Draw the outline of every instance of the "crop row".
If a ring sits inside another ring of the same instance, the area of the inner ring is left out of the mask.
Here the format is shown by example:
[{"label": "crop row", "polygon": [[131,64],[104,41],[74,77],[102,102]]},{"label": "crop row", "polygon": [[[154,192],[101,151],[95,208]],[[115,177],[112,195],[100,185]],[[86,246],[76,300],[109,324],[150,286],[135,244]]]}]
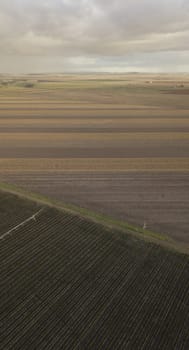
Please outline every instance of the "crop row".
[{"label": "crop row", "polygon": [[17,196],[13,197],[12,195],[2,192],[0,192],[0,236],[17,225],[19,224],[26,219],[36,212],[39,208],[39,206],[34,203],[24,200],[20,200]]},{"label": "crop row", "polygon": [[[28,251],[25,251],[28,263],[24,262],[23,267],[23,274],[21,269],[18,264],[18,261],[13,260],[13,266],[19,267],[19,275],[13,283],[14,290],[13,299],[20,296],[20,289],[23,289],[25,283],[27,287],[30,287],[29,281],[30,279],[32,284],[32,279],[36,277],[35,274],[35,269],[32,275],[34,266],[30,263],[30,259],[33,254],[33,259],[35,256],[35,268],[37,267],[38,275],[40,271],[40,263],[42,266],[42,273],[44,278],[43,263],[43,256],[41,253],[48,251],[48,244],[53,249],[55,244],[57,243],[57,237],[52,241],[48,242],[48,239],[45,242],[45,249],[40,250],[38,256],[37,256],[36,252],[36,248],[39,244],[40,236],[39,236],[34,247],[28,247],[31,252],[31,257],[28,255]],[[61,256],[57,256],[57,262],[55,256],[52,257],[55,261],[51,261],[50,257],[48,254],[45,258],[46,259],[45,264],[45,268],[48,268],[48,274],[47,272],[48,279],[50,274],[50,268],[55,268],[57,273],[57,265]],[[68,260],[70,254],[74,254],[74,250],[73,247],[68,247],[71,251],[67,250],[65,236],[63,235],[62,239],[64,246],[64,259]],[[6,267],[5,272],[5,276],[4,285],[6,286],[7,283],[11,283],[12,274],[6,278],[7,265]],[[77,239],[77,235],[74,234],[74,239],[77,251],[79,248],[79,255],[80,253],[80,248],[81,248],[78,244]],[[69,237],[69,242],[71,238],[70,226],[68,231]],[[59,236],[58,241],[58,247],[62,244]],[[7,293],[5,289],[4,297],[7,298]],[[54,281],[54,270],[52,273],[53,283]],[[4,300],[5,299],[1,298],[3,306],[4,304]],[[20,253],[21,253],[18,249],[18,255],[20,259]],[[54,232],[54,225],[50,225],[53,229]],[[17,297],[16,293],[17,288],[18,290],[18,295]],[[56,263],[56,266],[52,265],[52,263]],[[60,260],[61,265],[64,262]],[[7,302],[6,304],[6,313],[7,311]],[[59,226],[59,234],[61,232]],[[89,251],[89,247],[87,247],[87,251]],[[64,231],[65,233],[65,227],[63,227]],[[55,237],[56,233],[56,229],[54,235]],[[83,246],[83,239],[81,243]],[[61,255],[63,252],[59,251]],[[12,300],[10,300],[12,307]],[[48,234],[46,234],[47,238],[48,238]],[[52,238],[51,234],[49,238]],[[16,270],[12,272],[16,273]],[[39,276],[39,281],[40,279],[41,276]],[[70,241],[68,245],[70,246]],[[25,272],[26,269],[27,275]],[[44,236],[43,239],[44,241]],[[65,254],[66,251],[66,256]],[[36,261],[37,258],[37,263]],[[31,268],[31,273],[30,271]],[[14,273],[13,276],[14,278]],[[96,242],[95,243],[96,246]]]},{"label": "crop row", "polygon": [[112,349],[124,349],[128,348],[141,349],[152,348],[157,350],[160,343],[162,349],[188,349],[189,341],[189,336],[186,330],[188,326],[189,305],[187,301],[189,296],[189,261],[187,256],[177,254],[150,243],[134,240],[126,235],[108,230],[99,225],[74,215],[57,211],[46,207],[35,221],[29,222],[12,235],[1,242],[1,249],[0,262],[1,266],[0,301],[0,322],[2,326],[3,334],[1,341],[3,348],[16,350],[22,348],[53,349],[81,349],[93,350],[97,348]]}]

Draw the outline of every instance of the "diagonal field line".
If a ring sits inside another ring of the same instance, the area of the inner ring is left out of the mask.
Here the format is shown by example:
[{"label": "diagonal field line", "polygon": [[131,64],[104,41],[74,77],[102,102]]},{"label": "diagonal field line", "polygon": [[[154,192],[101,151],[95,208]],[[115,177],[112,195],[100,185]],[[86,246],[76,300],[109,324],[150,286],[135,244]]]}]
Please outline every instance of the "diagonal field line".
[{"label": "diagonal field line", "polygon": [[0,240],[4,239],[5,237],[9,235],[14,231],[18,229],[18,228],[23,226],[28,222],[32,220],[36,221],[36,217],[45,209],[43,208],[41,208],[41,209],[30,217],[25,220],[18,225],[14,227],[0,236]]}]

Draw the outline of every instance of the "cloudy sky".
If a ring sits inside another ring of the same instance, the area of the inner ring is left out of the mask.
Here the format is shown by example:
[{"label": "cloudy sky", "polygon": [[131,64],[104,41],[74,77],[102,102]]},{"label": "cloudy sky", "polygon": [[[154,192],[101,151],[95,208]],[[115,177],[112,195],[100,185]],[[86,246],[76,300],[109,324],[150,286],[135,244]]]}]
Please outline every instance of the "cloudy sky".
[{"label": "cloudy sky", "polygon": [[109,71],[113,72],[130,71],[138,71],[189,72],[189,0],[0,0],[0,73],[55,72],[96,71]]}]

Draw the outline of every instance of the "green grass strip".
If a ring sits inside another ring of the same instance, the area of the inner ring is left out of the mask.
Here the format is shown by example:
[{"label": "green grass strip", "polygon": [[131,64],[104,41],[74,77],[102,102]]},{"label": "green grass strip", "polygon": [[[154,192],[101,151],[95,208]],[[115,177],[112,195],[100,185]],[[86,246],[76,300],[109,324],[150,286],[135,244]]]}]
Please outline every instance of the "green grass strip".
[{"label": "green grass strip", "polygon": [[140,235],[157,239],[161,241],[172,241],[168,236],[154,232],[150,230],[143,229],[142,227],[128,223],[125,221],[118,220],[103,214],[95,212],[89,209],[77,206],[72,204],[68,204],[58,200],[36,193],[30,192],[19,187],[15,185],[6,183],[2,182],[4,183],[0,183],[0,189],[5,191],[12,192],[12,193],[26,198],[30,200],[36,201],[44,205],[46,205],[69,211],[71,212],[93,220],[107,226],[114,228],[118,228],[127,232],[140,234]]}]

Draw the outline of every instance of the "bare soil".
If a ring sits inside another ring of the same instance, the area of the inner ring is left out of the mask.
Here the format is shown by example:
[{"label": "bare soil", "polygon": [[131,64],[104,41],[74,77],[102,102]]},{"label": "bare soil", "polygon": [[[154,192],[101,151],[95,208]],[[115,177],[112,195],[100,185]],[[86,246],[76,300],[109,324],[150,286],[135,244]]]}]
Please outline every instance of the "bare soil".
[{"label": "bare soil", "polygon": [[[124,75],[48,76],[17,77],[6,87],[0,87],[0,180],[8,181],[61,200],[83,206],[141,225],[145,222],[150,229],[162,232],[185,244],[189,243],[189,104],[187,93],[189,86],[189,77],[185,75],[130,75]],[[23,88],[23,79],[34,82],[34,87],[30,89]],[[176,87],[184,84],[184,88]]]},{"label": "bare soil", "polygon": [[112,216],[113,217],[143,226],[145,222],[148,229],[168,235],[180,243],[189,244],[189,236],[188,232],[189,218],[189,173],[180,172],[123,172],[108,172],[102,173],[94,172],[93,173],[79,172],[73,173],[57,172],[50,173],[46,172],[30,173],[8,174],[3,179],[27,189],[65,202],[70,203]]}]

